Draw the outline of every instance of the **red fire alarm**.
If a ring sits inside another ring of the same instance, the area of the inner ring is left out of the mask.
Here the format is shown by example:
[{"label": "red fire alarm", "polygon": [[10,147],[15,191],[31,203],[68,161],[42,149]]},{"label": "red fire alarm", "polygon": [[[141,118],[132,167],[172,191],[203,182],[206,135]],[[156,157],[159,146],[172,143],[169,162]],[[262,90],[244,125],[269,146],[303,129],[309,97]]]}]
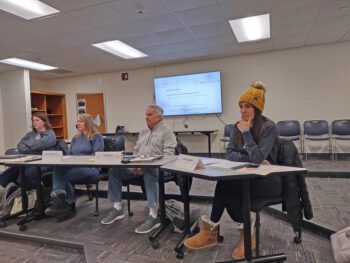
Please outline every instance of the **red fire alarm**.
[{"label": "red fire alarm", "polygon": [[122,73],[121,76],[122,81],[124,81],[128,80],[128,73]]}]

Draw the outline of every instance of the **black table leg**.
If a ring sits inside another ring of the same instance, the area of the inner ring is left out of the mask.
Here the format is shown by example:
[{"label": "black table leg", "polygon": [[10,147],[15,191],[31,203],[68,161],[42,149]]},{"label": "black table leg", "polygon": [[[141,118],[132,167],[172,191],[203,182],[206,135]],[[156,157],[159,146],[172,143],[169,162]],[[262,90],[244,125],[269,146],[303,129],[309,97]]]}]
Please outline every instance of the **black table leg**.
[{"label": "black table leg", "polygon": [[159,201],[160,217],[161,225],[149,238],[149,239],[152,243],[152,247],[156,249],[157,248],[159,248],[159,242],[157,238],[164,230],[169,224],[169,220],[166,219],[165,206],[165,197],[164,180],[164,176],[163,178],[164,172],[160,170],[159,171],[159,178],[158,182],[159,186]]},{"label": "black table leg", "polygon": [[244,241],[245,257],[248,262],[252,260],[251,239],[251,230],[250,209],[250,186],[249,179],[244,179],[242,183],[243,183],[243,191],[242,195],[243,199],[243,213],[244,233]]}]

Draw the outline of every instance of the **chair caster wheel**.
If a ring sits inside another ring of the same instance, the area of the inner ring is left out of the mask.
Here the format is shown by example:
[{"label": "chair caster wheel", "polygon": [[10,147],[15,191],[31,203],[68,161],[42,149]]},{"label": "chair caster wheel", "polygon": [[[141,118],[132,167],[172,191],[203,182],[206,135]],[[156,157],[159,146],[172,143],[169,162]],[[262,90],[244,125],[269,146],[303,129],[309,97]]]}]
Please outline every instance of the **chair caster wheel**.
[{"label": "chair caster wheel", "polygon": [[218,242],[223,242],[224,240],[224,236],[220,235],[218,237]]},{"label": "chair caster wheel", "polygon": [[184,253],[182,252],[180,252],[176,254],[176,258],[179,259],[183,259],[184,257]]},{"label": "chair caster wheel", "polygon": [[95,211],[93,214],[93,216],[98,216],[99,214],[99,213]]},{"label": "chair caster wheel", "polygon": [[20,231],[24,231],[27,230],[27,226],[25,225],[20,225],[19,228]]},{"label": "chair caster wheel", "polygon": [[0,228],[3,228],[7,226],[7,223],[4,221],[0,221]]},{"label": "chair caster wheel", "polygon": [[295,244],[299,244],[302,243],[302,239],[298,237],[294,237],[294,242]]},{"label": "chair caster wheel", "polygon": [[134,214],[133,212],[129,212],[128,214],[131,218]]},{"label": "chair caster wheel", "polygon": [[153,249],[158,249],[160,247],[160,243],[156,240],[152,241],[152,245],[151,243]]}]

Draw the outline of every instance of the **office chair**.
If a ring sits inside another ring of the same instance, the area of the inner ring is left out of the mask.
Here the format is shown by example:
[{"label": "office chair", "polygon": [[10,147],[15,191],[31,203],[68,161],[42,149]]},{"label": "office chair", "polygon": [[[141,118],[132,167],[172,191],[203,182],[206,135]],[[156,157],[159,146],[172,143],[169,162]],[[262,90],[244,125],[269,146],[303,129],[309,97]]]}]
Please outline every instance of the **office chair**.
[{"label": "office chair", "polygon": [[299,121],[295,120],[286,120],[284,121],[278,121],[277,123],[277,127],[278,133],[281,138],[284,138],[293,141],[299,141],[300,149],[300,154],[304,153],[303,152],[303,147],[300,125]]},{"label": "office chair", "polygon": [[226,149],[226,145],[229,141],[234,128],[234,124],[226,124],[224,128],[224,137],[219,140],[223,143],[224,147],[224,151]]},{"label": "office chair", "polygon": [[[287,212],[287,214],[289,221],[292,225],[295,234],[294,243],[298,244],[302,242],[301,235],[302,233],[301,228],[303,216],[307,219],[311,219],[313,216],[311,204],[310,202],[304,175],[299,173],[298,175],[290,175],[282,176],[282,195],[277,197],[269,198],[253,198],[251,201],[251,210],[256,212],[256,221],[255,225],[256,237],[256,256],[259,256],[260,240],[260,211],[265,207],[282,203],[282,210]],[[289,166],[302,167],[302,163],[296,147],[293,142],[279,137],[278,142],[278,165],[285,165]],[[289,200],[288,206],[285,200]],[[289,203],[293,202],[294,207]]]},{"label": "office chair", "polygon": [[350,141],[350,119],[346,119],[342,120],[334,120],[332,123],[332,158],[333,160],[337,160],[336,144],[337,141]]},{"label": "office chair", "polygon": [[329,131],[329,126],[327,121],[325,120],[311,120],[309,121],[305,121],[304,124],[304,138],[303,147],[306,161],[307,159],[307,153],[305,149],[306,142],[311,141],[328,141],[328,149],[331,155],[332,147],[332,142],[331,137]]}]

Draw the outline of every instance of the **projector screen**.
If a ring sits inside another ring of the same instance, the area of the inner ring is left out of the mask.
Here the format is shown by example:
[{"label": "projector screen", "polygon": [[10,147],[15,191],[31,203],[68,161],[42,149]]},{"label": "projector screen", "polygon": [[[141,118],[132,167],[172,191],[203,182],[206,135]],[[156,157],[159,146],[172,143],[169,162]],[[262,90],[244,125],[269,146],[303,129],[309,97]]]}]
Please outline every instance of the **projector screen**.
[{"label": "projector screen", "polygon": [[216,70],[215,72],[211,72],[165,77],[154,78],[155,103],[163,108],[164,112],[164,116],[189,115],[202,114],[222,113],[221,85],[220,72]]}]

